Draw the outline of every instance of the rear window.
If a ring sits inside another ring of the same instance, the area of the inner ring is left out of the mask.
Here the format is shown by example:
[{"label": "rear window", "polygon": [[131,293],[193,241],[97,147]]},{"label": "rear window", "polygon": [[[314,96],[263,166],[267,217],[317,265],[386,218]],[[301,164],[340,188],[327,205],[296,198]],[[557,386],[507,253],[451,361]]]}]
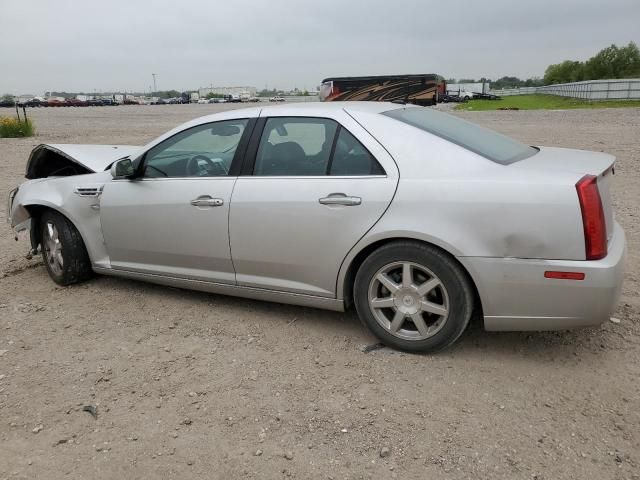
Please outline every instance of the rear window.
[{"label": "rear window", "polygon": [[440,137],[502,165],[507,165],[529,157],[538,152],[536,148],[525,145],[506,136],[461,119],[429,108],[417,107],[390,110],[382,114]]}]

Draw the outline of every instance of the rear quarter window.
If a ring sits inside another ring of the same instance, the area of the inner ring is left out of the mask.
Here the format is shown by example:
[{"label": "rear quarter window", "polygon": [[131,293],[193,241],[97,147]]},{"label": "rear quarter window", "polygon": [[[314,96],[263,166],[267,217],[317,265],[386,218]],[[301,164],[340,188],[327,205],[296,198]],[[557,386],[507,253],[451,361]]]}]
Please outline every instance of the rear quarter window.
[{"label": "rear quarter window", "polygon": [[498,164],[508,165],[536,154],[538,149],[528,146],[506,136],[453,116],[424,107],[410,107],[383,112],[384,115],[412,126],[442,138],[484,157]]}]

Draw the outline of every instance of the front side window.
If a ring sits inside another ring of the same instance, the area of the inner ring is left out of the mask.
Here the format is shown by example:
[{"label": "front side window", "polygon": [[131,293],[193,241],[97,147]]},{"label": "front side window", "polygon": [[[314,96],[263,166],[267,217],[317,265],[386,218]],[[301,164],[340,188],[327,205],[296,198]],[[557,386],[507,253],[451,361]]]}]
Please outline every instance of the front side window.
[{"label": "front side window", "polygon": [[320,118],[288,117],[276,117],[267,119],[257,151],[253,175],[262,176],[349,176],[384,175],[385,173],[381,166],[362,144],[349,132],[333,120]]},{"label": "front side window", "polygon": [[179,133],[157,145],[147,152],[144,161],[144,177],[151,178],[194,177],[215,177],[228,175],[237,148],[249,120],[244,119],[215,122],[194,127]]}]

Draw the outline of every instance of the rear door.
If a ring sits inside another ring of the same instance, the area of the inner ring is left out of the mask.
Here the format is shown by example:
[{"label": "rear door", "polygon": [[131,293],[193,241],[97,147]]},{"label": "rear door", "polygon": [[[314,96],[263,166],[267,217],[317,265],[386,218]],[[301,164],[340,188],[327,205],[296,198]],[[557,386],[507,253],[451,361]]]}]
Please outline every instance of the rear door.
[{"label": "rear door", "polygon": [[231,251],[238,285],[335,298],[336,281],[341,263],[349,251],[383,214],[393,197],[398,179],[398,171],[393,159],[357,122],[340,110],[331,118],[296,115],[261,118],[256,126],[248,151],[243,173],[236,182],[232,196],[229,222]]}]

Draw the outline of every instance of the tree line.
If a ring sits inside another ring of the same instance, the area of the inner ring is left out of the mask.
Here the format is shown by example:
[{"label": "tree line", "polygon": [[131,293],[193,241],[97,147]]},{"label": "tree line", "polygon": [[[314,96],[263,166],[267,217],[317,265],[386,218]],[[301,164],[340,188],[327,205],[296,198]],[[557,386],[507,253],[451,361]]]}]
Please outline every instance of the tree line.
[{"label": "tree line", "polygon": [[535,77],[523,79],[513,76],[504,76],[494,81],[484,77],[479,79],[463,78],[457,80],[453,78],[448,79],[446,83],[465,83],[490,82],[493,89],[531,87],[588,80],[627,78],[640,78],[640,51],[634,42],[630,42],[627,46],[619,47],[614,44],[605,48],[586,61],[567,60],[558,64],[548,65],[543,78]]},{"label": "tree line", "polygon": [[549,65],[545,71],[544,80],[546,85],[589,80],[640,77],[640,51],[634,42],[630,42],[627,46],[619,47],[614,44],[605,48],[589,59],[583,62],[571,60],[567,60],[558,64]]}]

